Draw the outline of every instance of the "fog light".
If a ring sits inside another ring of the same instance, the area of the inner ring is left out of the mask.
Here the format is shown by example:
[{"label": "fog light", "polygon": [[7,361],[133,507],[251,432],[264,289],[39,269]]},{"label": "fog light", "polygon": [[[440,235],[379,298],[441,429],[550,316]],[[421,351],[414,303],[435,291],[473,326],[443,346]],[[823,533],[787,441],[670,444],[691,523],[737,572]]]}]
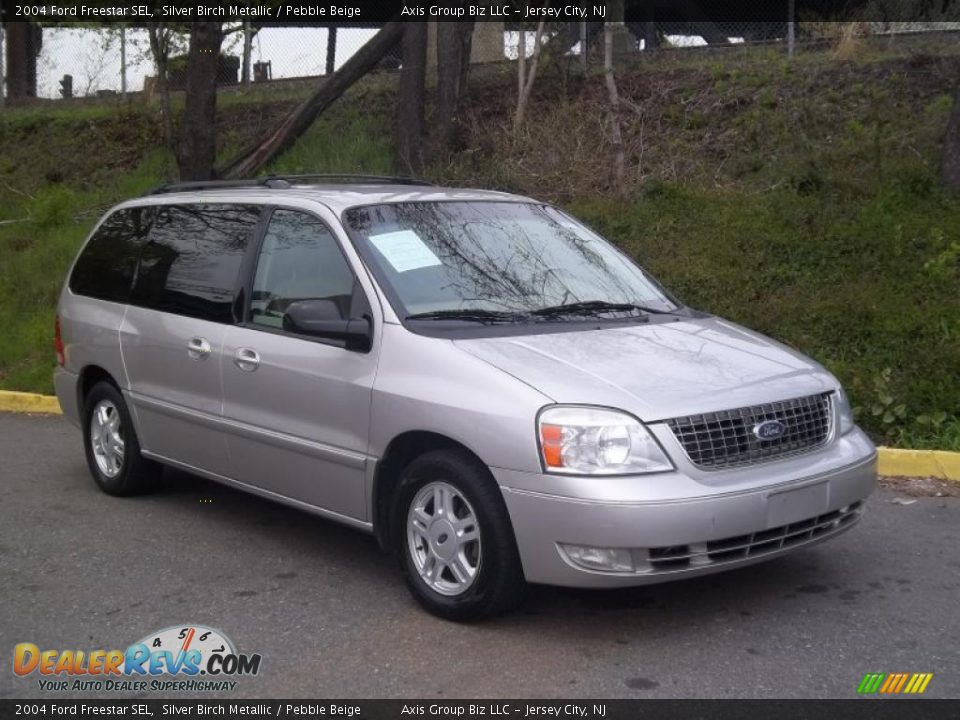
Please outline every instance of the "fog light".
[{"label": "fog light", "polygon": [[586,569],[610,572],[634,572],[634,567],[630,549],[588,547],[576,545],[560,544],[561,549],[571,562]]}]

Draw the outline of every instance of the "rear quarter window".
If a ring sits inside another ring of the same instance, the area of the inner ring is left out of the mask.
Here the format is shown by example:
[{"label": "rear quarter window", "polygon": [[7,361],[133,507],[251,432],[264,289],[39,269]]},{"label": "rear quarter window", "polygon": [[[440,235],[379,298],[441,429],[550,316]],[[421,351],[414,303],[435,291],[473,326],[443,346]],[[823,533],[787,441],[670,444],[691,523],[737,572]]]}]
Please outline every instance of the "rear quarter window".
[{"label": "rear quarter window", "polygon": [[139,257],[155,210],[150,207],[119,209],[105,219],[80,253],[69,281],[69,289],[76,294],[121,303],[128,303]]},{"label": "rear quarter window", "polygon": [[133,303],[140,306],[216,322],[229,323],[234,321],[235,302],[240,285],[240,273],[247,248],[254,240],[261,209],[256,206],[211,203],[199,205],[170,205],[159,209],[140,257],[132,299]]}]

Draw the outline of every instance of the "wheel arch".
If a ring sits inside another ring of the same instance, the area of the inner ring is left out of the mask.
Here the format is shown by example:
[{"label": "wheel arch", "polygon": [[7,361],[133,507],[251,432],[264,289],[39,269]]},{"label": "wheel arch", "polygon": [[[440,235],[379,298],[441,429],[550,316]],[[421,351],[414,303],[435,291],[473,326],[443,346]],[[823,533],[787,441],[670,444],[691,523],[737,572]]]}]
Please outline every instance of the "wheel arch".
[{"label": "wheel arch", "polygon": [[392,439],[377,464],[374,474],[371,502],[374,533],[382,549],[390,548],[391,524],[390,509],[394,493],[404,469],[416,458],[430,451],[446,449],[462,451],[483,467],[488,467],[471,448],[448,436],[432,431],[406,431]]},{"label": "wheel arch", "polygon": [[85,401],[89,393],[96,384],[102,381],[110,383],[119,391],[122,391],[115,378],[106,370],[100,366],[91,364],[84,367],[78,375],[77,388],[77,400],[81,415],[85,412]]}]

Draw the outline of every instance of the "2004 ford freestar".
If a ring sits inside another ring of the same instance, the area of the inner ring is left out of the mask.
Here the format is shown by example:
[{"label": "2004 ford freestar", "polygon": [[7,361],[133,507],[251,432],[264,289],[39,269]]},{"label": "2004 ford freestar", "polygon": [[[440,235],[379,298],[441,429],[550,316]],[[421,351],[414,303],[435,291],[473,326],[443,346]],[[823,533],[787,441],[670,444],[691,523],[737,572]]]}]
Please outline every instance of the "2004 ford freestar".
[{"label": "2004 ford freestar", "polygon": [[875,483],[875,447],[855,425],[841,386],[820,364],[755,332],[680,304],[624,254],[567,214],[539,201],[495,192],[440,188],[391,179],[269,179],[244,183],[170,186],[112,209],[93,232],[70,272],[58,309],[56,389],[65,414],[82,428],[89,468],[101,489],[116,496],[143,492],[167,464],[375,533],[385,547],[396,552],[412,593],[427,609],[446,618],[471,619],[505,611],[519,602],[527,582],[600,588],[652,583],[744,566],[836,536],[854,526]]}]

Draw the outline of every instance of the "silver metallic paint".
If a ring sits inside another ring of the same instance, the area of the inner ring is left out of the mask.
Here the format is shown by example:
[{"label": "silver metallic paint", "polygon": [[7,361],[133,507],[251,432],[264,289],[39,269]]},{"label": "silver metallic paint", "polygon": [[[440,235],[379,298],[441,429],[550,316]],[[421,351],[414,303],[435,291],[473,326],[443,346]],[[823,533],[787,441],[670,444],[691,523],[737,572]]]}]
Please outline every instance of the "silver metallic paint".
[{"label": "silver metallic paint", "polygon": [[[451,199],[529,201],[490,191],[372,187],[223,190],[147,197],[125,203],[121,207],[186,202],[238,202],[304,209],[324,219],[335,233],[373,308],[375,334],[373,348],[367,355],[247,327],[219,325],[73,295],[65,286],[59,306],[67,365],[55,372],[55,388],[66,417],[79,423],[78,374],[91,365],[107,371],[125,393],[146,456],[368,531],[373,529],[374,469],[393,439],[411,430],[437,433],[464,445],[489,466],[507,502],[527,580],[567,585],[617,586],[663,581],[664,575],[626,577],[575,569],[558,553],[557,542],[614,547],[643,547],[690,543],[758,531],[788,515],[819,515],[868,496],[875,480],[875,449],[859,429],[808,453],[748,467],[706,472],[693,466],[663,420],[675,416],[739,407],[838,389],[837,381],[816,362],[768,338],[716,317],[551,334],[462,340],[432,338],[407,332],[360,258],[339,222],[339,213],[356,204]],[[543,474],[535,436],[535,415],[553,403],[591,404],[622,409],[643,420],[677,466],[674,472],[622,477],[583,477]],[[254,371],[239,369],[232,360],[240,348],[255,349],[261,361]],[[212,351],[205,361],[190,358],[186,344],[194,337],[206,338]],[[771,498],[821,483],[822,490],[800,493],[772,509]],[[682,575],[726,569],[725,565],[686,571]]]}]

